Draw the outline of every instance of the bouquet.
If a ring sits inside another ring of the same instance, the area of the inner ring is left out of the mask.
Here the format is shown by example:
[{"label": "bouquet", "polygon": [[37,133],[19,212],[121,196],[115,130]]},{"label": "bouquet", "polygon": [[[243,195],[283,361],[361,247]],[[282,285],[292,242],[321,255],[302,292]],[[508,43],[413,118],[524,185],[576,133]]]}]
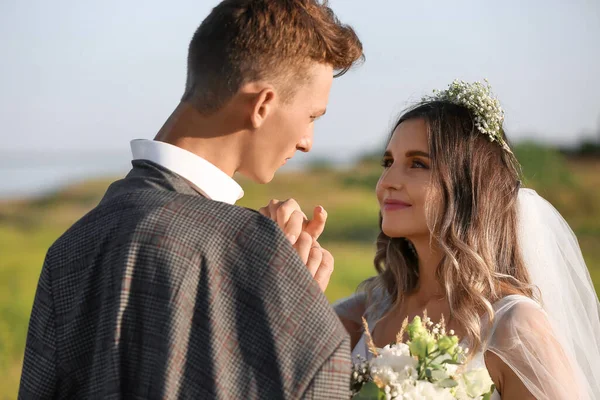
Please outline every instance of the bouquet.
[{"label": "bouquet", "polygon": [[[363,318],[369,349],[374,357],[368,361],[360,357],[353,367],[351,385],[353,400],[397,400],[428,399],[469,400],[474,399],[489,400],[494,390],[493,382],[485,368],[464,371],[468,350],[459,345],[458,338],[451,329],[446,336],[444,320],[435,325],[425,314],[423,320],[417,315],[410,324],[405,320],[396,338],[396,343],[388,345],[381,349],[375,346],[365,319]],[[406,343],[401,342],[406,331],[409,339]]]}]

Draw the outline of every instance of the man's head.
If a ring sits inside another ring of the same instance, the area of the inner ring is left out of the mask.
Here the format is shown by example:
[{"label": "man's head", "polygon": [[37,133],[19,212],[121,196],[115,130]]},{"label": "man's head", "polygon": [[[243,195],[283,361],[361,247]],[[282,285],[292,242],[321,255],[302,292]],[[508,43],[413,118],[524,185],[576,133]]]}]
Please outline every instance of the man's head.
[{"label": "man's head", "polygon": [[182,101],[191,105],[202,115],[207,117],[230,108],[226,113],[240,120],[244,131],[244,152],[240,160],[238,171],[260,182],[270,181],[274,173],[296,150],[309,151],[312,145],[313,121],[325,113],[334,72],[341,75],[362,58],[362,46],[353,29],[341,24],[326,3],[315,0],[225,0],[217,5],[197,30],[189,46],[187,84]]}]

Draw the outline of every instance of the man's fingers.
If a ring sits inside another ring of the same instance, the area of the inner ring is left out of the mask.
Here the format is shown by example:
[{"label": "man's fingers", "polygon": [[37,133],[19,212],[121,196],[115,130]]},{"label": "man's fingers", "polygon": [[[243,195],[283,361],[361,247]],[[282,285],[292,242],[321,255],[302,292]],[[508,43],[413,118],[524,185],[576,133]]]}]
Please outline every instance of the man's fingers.
[{"label": "man's fingers", "polygon": [[268,217],[275,221],[276,221],[276,216],[277,208],[279,207],[280,201],[276,199],[272,199],[269,203],[266,208],[268,209]]},{"label": "man's fingers", "polygon": [[303,231],[304,219],[304,214],[301,212],[296,210],[292,214],[286,224],[284,229],[284,233],[292,245],[294,245],[301,232]]},{"label": "man's fingers", "polygon": [[307,263],[310,251],[313,244],[313,239],[309,234],[305,232],[301,232],[298,238],[294,247],[298,253],[303,263],[305,264]]},{"label": "man's fingers", "polygon": [[299,210],[300,208],[297,202],[292,199],[288,199],[278,205],[275,215],[276,221],[282,230],[284,230],[287,223],[294,211]]},{"label": "man's fingers", "polygon": [[327,219],[327,213],[323,207],[319,206],[314,209],[313,219],[306,224],[305,231],[311,235],[314,240],[319,240],[318,239],[324,230]]},{"label": "man's fingers", "polygon": [[302,211],[297,201],[293,199],[282,201],[272,199],[267,206],[259,209],[259,213],[275,221],[291,243],[294,244],[299,235],[300,231],[304,231],[311,236],[314,241],[318,240],[324,229],[327,218],[327,212],[320,206],[316,207],[313,214],[313,219],[309,221],[305,214]]},{"label": "man's fingers", "polygon": [[309,254],[306,264],[308,269],[310,273],[313,277],[317,274],[322,262],[323,256],[323,252],[320,246],[316,243],[314,243],[311,248]]},{"label": "man's fingers", "polygon": [[315,281],[316,281],[323,292],[325,291],[328,285],[331,276],[334,270],[334,259],[330,252],[324,249],[321,249],[322,259],[319,267],[314,276]]},{"label": "man's fingers", "polygon": [[303,215],[305,219],[306,217],[299,205],[294,199],[289,199],[276,205],[276,209],[273,215],[273,217],[283,231],[285,227],[293,213],[297,211]]},{"label": "man's fingers", "polygon": [[275,220],[275,218],[277,207],[280,202],[280,201],[276,199],[272,199],[267,206],[263,207],[261,207],[258,211],[260,214],[268,218]]}]

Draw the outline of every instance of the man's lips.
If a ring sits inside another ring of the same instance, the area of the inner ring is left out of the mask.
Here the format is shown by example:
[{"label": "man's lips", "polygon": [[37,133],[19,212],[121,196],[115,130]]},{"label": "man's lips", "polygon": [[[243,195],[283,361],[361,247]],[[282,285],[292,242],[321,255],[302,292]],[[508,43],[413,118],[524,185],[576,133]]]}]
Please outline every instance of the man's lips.
[{"label": "man's lips", "polygon": [[411,207],[412,205],[407,203],[400,200],[397,200],[389,199],[384,201],[383,208],[384,211],[392,211],[404,209]]}]

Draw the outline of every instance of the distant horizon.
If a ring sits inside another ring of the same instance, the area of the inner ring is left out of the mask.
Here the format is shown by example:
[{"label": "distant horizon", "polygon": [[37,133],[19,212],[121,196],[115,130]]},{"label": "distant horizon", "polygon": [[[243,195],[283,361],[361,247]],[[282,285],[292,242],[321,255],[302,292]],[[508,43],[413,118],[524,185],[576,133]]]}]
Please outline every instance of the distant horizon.
[{"label": "distant horizon", "polygon": [[[35,198],[60,191],[73,184],[77,184],[93,180],[116,179],[120,176],[124,176],[131,168],[131,161],[129,149],[93,151],[86,149],[81,152],[74,150],[64,152],[56,151],[49,154],[43,153],[36,154],[30,151],[23,152],[21,155],[0,150],[0,172],[5,177],[0,182],[0,201],[8,201]],[[307,154],[303,153],[298,154],[278,171],[281,173],[310,170],[312,166],[328,165],[336,169],[345,170],[353,168],[363,157],[375,155],[377,149],[373,147],[372,151],[366,151],[351,153],[338,152],[333,154],[323,151],[314,150]],[[526,143],[535,143],[542,146],[548,146],[547,143],[524,140],[520,140],[512,144],[516,146]],[[550,146],[559,150],[572,150],[578,148],[573,146],[564,147]],[[4,157],[10,154],[11,159]]]},{"label": "distant horizon", "polygon": [[[5,164],[11,161],[22,157],[26,158],[30,158],[34,156],[42,156],[45,158],[63,157],[65,156],[69,157],[78,154],[93,155],[97,156],[106,155],[112,155],[124,153],[130,154],[129,141],[124,142],[125,147],[83,148],[51,149],[29,147],[5,149],[0,149],[0,168]],[[541,146],[563,149],[575,149],[584,144],[591,142],[600,144],[600,125],[596,132],[590,131],[579,137],[574,141],[562,141],[562,140],[550,141],[539,137],[540,133],[522,133],[515,135],[508,134],[511,143],[518,144],[532,142]],[[315,138],[316,143],[311,151],[307,155],[319,154],[321,156],[329,156],[333,150],[329,149],[319,149],[318,138]],[[353,149],[353,153],[371,153],[377,150],[378,146],[374,145],[369,149]],[[517,139],[511,139],[511,136],[517,136]],[[333,154],[339,153],[336,149]]]}]

